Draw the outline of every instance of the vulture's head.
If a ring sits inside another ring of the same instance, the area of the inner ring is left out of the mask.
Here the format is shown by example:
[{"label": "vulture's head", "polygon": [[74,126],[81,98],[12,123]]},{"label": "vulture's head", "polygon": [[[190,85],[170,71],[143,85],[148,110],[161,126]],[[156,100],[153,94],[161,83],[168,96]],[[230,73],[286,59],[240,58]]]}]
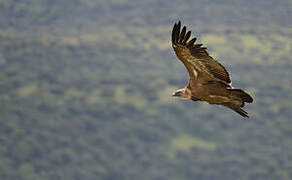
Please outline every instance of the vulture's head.
[{"label": "vulture's head", "polygon": [[187,89],[183,88],[184,89],[179,89],[175,91],[172,95],[173,96],[174,96],[187,99],[191,99],[191,97],[190,93],[188,93]]}]

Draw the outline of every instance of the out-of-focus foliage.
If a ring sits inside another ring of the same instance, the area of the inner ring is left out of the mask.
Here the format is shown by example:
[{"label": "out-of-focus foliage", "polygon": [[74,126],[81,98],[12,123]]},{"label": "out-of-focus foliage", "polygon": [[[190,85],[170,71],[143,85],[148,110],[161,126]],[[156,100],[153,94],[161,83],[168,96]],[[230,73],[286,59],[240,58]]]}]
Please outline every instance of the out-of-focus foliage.
[{"label": "out-of-focus foliage", "polygon": [[[13,0],[1,0],[0,5],[0,96],[0,179],[104,179],[108,180],[121,179],[163,179],[167,180],[188,179],[292,179],[292,125],[291,121],[292,99],[292,60],[291,1],[246,1],[240,0],[232,1],[153,1],[114,0],[108,1],[80,0],[44,1],[31,0],[24,2]],[[176,58],[170,46],[170,34],[173,23],[179,19],[183,20],[204,45],[208,47],[210,54],[224,64],[232,75],[233,85],[244,89],[255,97],[255,102],[246,107],[251,117],[246,119],[225,108],[209,105],[205,103],[179,100],[171,97],[173,91],[184,86],[188,80],[185,68]]]}]

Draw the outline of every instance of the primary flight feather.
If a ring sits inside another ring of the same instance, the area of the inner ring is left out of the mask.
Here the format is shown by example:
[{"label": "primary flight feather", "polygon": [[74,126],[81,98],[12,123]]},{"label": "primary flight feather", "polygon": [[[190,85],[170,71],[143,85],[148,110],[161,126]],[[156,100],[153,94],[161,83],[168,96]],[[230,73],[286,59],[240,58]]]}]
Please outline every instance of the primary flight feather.
[{"label": "primary flight feather", "polygon": [[206,50],[206,47],[202,47],[202,44],[195,44],[196,38],[189,40],[191,36],[191,31],[187,31],[185,25],[181,30],[181,23],[180,21],[174,25],[172,32],[172,46],[178,58],[185,66],[189,74],[189,82],[185,88],[175,91],[172,95],[182,98],[189,99],[195,101],[205,101],[211,104],[215,104],[222,105],[231,109],[238,113],[244,117],[248,117],[248,113],[242,109],[246,103],[252,103],[253,101],[252,97],[241,89],[233,89],[231,82],[230,76],[226,70],[219,62],[215,60],[210,56]]}]

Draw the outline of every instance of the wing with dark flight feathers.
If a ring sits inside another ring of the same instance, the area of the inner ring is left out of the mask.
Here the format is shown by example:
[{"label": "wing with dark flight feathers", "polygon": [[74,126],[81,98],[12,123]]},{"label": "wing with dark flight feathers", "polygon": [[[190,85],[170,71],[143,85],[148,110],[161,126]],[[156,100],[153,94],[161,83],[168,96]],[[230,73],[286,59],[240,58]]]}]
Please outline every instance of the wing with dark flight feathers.
[{"label": "wing with dark flight feathers", "polygon": [[230,102],[226,103],[223,103],[222,105],[231,109],[239,114],[244,117],[249,117],[247,112],[245,111],[240,107],[235,105]]},{"label": "wing with dark flight feathers", "polygon": [[181,29],[181,21],[174,25],[172,32],[172,45],[178,57],[183,63],[186,67],[192,79],[192,76],[196,77],[200,73],[207,74],[207,79],[215,79],[220,81],[230,86],[231,81],[228,73],[224,67],[218,62],[211,57],[206,50],[206,47],[202,47],[202,44],[195,44],[196,38],[189,40],[191,35],[191,31],[186,32],[186,25]]}]

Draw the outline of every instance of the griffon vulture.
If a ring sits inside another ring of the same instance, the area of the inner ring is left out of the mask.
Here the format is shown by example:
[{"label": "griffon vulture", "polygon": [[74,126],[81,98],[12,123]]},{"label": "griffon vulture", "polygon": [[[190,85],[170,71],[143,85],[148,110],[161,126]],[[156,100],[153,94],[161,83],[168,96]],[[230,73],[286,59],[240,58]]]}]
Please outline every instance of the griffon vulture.
[{"label": "griffon vulture", "polygon": [[189,40],[191,35],[191,31],[186,32],[186,25],[181,30],[181,23],[180,21],[174,25],[172,32],[172,46],[178,59],[184,64],[189,74],[189,80],[188,84],[184,88],[176,90],[172,95],[178,97],[188,99],[195,101],[204,101],[213,104],[221,105],[230,108],[244,117],[248,117],[248,113],[242,109],[246,103],[252,103],[253,101],[252,97],[241,89],[233,89],[229,75],[225,68],[218,62],[211,57],[206,50],[206,47],[202,47],[202,44],[195,44],[196,38]]}]

